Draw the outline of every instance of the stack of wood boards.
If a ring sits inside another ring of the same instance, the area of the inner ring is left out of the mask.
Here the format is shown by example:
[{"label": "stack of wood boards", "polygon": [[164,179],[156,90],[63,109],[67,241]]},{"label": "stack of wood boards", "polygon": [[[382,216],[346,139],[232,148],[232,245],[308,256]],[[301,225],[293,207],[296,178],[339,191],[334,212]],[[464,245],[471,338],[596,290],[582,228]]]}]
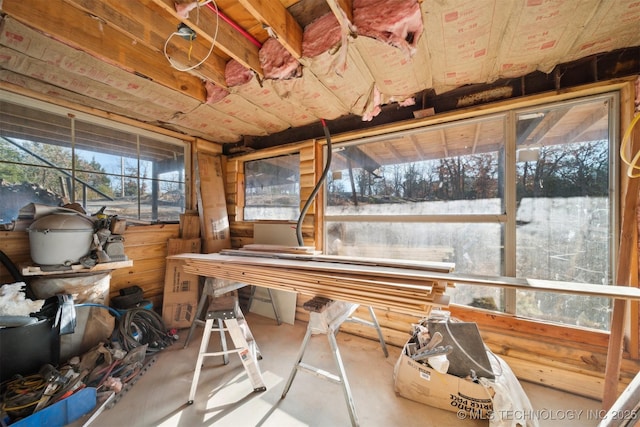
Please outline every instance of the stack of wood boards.
[{"label": "stack of wood boards", "polygon": [[362,262],[353,258],[342,259],[338,257],[267,253],[260,255],[254,254],[248,255],[243,251],[226,251],[216,254],[181,254],[167,258],[184,260],[183,268],[185,272],[276,289],[297,292],[305,295],[326,297],[331,299],[367,305],[377,308],[423,316],[429,313],[432,306],[448,306],[449,297],[444,294],[449,283],[445,280],[432,280],[424,277],[425,271],[450,272],[453,268],[452,264],[442,263],[431,264],[402,261],[395,263],[390,260],[385,260],[380,263],[369,260]]}]

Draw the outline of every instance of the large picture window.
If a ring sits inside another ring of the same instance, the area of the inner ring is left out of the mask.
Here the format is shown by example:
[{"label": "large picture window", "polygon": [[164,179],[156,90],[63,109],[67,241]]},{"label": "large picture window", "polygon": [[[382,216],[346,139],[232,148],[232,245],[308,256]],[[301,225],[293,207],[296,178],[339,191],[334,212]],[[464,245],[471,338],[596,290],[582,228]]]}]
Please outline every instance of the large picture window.
[{"label": "large picture window", "polygon": [[[612,285],[613,250],[615,246],[615,162],[616,94],[610,94],[452,122],[335,145],[330,174],[326,183],[325,232],[327,254],[454,262],[456,272],[479,275],[520,277]],[[491,287],[458,285],[449,291],[453,302],[535,318],[601,329],[609,328],[610,307],[608,299],[507,290]]]},{"label": "large picture window", "polygon": [[188,155],[188,144],[177,139],[101,119],[30,100],[23,101],[13,95],[14,100],[0,101],[0,173],[2,205],[0,209],[0,223],[8,223],[16,219],[19,209],[31,202],[58,206],[67,203],[80,203],[88,213],[103,212],[110,215],[150,222],[177,221],[184,210],[187,190],[185,183],[185,159]]},{"label": "large picture window", "polygon": [[300,157],[298,153],[244,162],[245,192],[244,220],[248,221],[267,220],[281,220],[292,221],[297,220],[300,213]]}]

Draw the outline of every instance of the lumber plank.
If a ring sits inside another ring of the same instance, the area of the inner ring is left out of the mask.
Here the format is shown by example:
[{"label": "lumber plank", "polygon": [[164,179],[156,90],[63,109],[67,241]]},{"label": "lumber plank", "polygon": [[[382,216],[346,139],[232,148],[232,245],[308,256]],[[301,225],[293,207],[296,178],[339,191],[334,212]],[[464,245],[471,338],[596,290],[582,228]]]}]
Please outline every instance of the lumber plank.
[{"label": "lumber plank", "polygon": [[299,59],[302,55],[302,29],[295,19],[284,6],[280,1],[269,1],[269,2],[254,0],[238,0],[258,21],[267,26],[272,28],[273,32],[277,35],[278,40],[289,52],[294,58]]},{"label": "lumber plank", "polygon": [[69,269],[53,270],[49,270],[43,269],[43,267],[34,265],[22,266],[21,273],[24,276],[47,276],[71,273],[91,273],[99,271],[106,271],[129,267],[133,265],[133,260],[125,260],[127,261],[122,261],[102,263],[98,263],[93,267],[87,268],[79,264],[70,266]]},{"label": "lumber plank", "polygon": [[135,71],[161,83],[166,86],[200,101],[205,101],[205,94],[200,78],[179,72],[167,66],[158,66],[160,58],[157,52],[141,44],[131,44],[131,38],[107,25],[103,25],[100,32],[100,22],[94,20],[91,16],[66,2],[60,0],[41,2],[37,0],[9,0],[2,3],[2,11],[22,22],[28,22],[29,26],[56,37],[71,46],[78,46],[77,34],[89,34],[86,28],[95,28],[94,37],[83,39],[83,47],[97,57],[106,59],[110,63],[122,64],[122,68]]},{"label": "lumber plank", "polygon": [[[618,250],[619,255],[616,276],[620,285],[615,288],[638,289],[637,252],[637,234],[638,222],[636,210],[640,185],[637,179],[632,179],[625,174],[621,178],[623,188],[621,208],[622,214],[620,229],[620,238]],[[611,329],[603,395],[603,408],[608,411],[617,399],[619,389],[618,384],[624,339],[624,329],[626,312],[629,304],[626,300],[615,300],[613,306],[613,311],[611,321]],[[630,134],[631,142],[630,146],[633,153],[637,152],[640,147],[640,132],[637,128]],[[622,121],[628,126],[631,121],[632,114],[631,108],[622,109]],[[627,90],[622,90],[624,97],[628,97],[631,91]],[[638,347],[638,340],[635,336],[632,341]],[[629,100],[622,105],[633,105]],[[632,265],[636,267],[632,272]],[[637,347],[633,352],[637,354]],[[633,264],[632,257],[636,260]],[[637,328],[633,328],[637,333]]]}]

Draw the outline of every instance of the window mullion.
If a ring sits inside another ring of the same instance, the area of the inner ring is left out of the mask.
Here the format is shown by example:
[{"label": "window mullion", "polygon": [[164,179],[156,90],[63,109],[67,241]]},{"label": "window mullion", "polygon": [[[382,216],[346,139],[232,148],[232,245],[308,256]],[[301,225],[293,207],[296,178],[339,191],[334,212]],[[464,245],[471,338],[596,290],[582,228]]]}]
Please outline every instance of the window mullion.
[{"label": "window mullion", "polygon": [[[503,263],[502,267],[504,275],[515,277],[516,273],[516,215],[517,211],[516,194],[516,139],[515,112],[509,112],[505,118],[505,145],[504,166],[505,170],[504,191],[504,207],[506,214],[506,220],[502,234],[503,238]],[[503,297],[504,299],[504,308],[506,313],[516,314],[516,291],[513,289],[505,289]]]}]

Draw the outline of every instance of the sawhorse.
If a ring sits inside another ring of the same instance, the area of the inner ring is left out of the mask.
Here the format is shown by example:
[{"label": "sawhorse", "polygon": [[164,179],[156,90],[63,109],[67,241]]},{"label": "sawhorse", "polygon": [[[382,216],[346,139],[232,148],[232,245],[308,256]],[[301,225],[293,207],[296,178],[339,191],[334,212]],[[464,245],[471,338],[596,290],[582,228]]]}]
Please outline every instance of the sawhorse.
[{"label": "sawhorse", "polygon": [[[357,426],[359,425],[350,388],[335,336],[344,321],[354,321],[376,328],[385,357],[388,356],[387,348],[373,309],[369,307],[373,322],[368,322],[351,317],[359,305],[351,303],[336,301],[321,297],[314,297],[302,306],[310,312],[309,323],[293,368],[285,385],[281,398],[285,398],[298,371],[306,372],[342,386],[352,425]],[[327,336],[338,371],[337,375],[307,364],[302,361],[306,348],[313,334],[323,334]]]}]

